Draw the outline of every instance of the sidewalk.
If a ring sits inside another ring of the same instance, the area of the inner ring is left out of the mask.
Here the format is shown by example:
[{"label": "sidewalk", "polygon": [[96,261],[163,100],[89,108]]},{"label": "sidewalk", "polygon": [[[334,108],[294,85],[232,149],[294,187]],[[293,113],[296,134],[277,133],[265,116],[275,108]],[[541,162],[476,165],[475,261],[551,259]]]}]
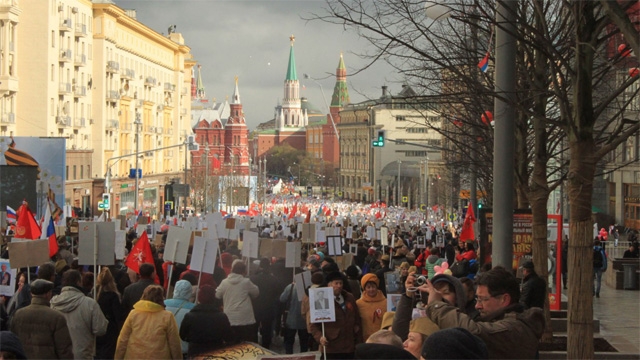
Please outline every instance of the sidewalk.
[{"label": "sidewalk", "polygon": [[593,304],[594,318],[600,320],[600,336],[604,338],[621,352],[628,353],[640,354],[640,291],[626,290],[617,290],[604,284],[603,280],[600,294],[600,298],[593,298]]}]

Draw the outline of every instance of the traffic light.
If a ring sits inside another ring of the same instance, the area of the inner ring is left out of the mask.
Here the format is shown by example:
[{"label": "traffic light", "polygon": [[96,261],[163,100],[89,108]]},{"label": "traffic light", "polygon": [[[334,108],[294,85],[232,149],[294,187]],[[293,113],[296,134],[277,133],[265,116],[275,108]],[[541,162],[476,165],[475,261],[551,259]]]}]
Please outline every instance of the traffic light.
[{"label": "traffic light", "polygon": [[478,209],[482,209],[483,205],[482,201],[478,201]]},{"label": "traffic light", "polygon": [[377,133],[377,138],[372,141],[372,146],[375,147],[383,147],[385,143],[385,135],[386,131],[384,130],[378,130]]},{"label": "traffic light", "polygon": [[102,206],[104,210],[109,210],[110,208],[110,194],[108,193],[103,193],[102,198]]}]

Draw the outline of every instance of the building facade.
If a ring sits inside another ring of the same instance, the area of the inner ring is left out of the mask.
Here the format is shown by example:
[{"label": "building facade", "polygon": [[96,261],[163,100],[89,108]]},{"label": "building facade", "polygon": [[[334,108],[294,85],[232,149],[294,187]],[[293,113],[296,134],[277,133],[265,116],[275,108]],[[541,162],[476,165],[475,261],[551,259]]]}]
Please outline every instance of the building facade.
[{"label": "building facade", "polygon": [[129,178],[130,169],[138,165],[143,177],[139,181],[138,208],[153,217],[163,211],[164,185],[176,177],[184,176],[186,150],[184,144],[191,130],[189,125],[191,67],[195,64],[181,35],[170,31],[168,36],[156,32],[136,20],[135,11],[127,11],[108,1],[70,0],[27,0],[20,2],[19,22],[22,26],[10,32],[22,51],[14,53],[11,61],[16,63],[15,70],[20,79],[21,93],[16,97],[14,122],[0,129],[4,134],[22,136],[63,137],[67,139],[65,203],[94,214],[98,213],[98,203],[104,191],[111,194],[110,216],[133,213],[136,200],[134,180]]}]

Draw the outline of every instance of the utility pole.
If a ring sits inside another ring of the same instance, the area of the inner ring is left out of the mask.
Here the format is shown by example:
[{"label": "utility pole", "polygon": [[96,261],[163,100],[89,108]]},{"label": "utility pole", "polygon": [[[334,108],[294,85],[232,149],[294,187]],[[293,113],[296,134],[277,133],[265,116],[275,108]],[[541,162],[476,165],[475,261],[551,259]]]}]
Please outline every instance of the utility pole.
[{"label": "utility pole", "polygon": [[135,140],[136,144],[135,167],[135,172],[134,170],[135,178],[135,185],[134,208],[134,214],[138,210],[139,196],[139,149],[140,125],[142,124],[141,119],[140,113],[136,111],[136,116],[134,124],[136,125],[136,129]]},{"label": "utility pole", "polygon": [[397,206],[401,206],[401,197],[400,190],[401,170],[401,160],[397,160],[398,166],[398,173],[397,178],[398,176],[397,182],[396,205]]}]

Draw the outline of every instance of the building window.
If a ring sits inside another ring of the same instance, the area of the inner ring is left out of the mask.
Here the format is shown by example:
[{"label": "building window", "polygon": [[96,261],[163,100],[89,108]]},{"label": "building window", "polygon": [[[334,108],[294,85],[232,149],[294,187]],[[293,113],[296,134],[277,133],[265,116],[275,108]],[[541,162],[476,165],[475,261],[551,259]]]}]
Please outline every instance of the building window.
[{"label": "building window", "polygon": [[69,177],[69,167],[67,164],[65,171],[65,179],[67,179],[68,181]]},{"label": "building window", "polygon": [[402,116],[398,115],[397,117],[396,115],[396,121],[406,121],[406,116]]},{"label": "building window", "polygon": [[73,165],[73,180],[76,180],[77,176],[76,175],[76,165]]},{"label": "building window", "polygon": [[84,166],[82,165],[80,165],[80,179],[84,179]]}]

